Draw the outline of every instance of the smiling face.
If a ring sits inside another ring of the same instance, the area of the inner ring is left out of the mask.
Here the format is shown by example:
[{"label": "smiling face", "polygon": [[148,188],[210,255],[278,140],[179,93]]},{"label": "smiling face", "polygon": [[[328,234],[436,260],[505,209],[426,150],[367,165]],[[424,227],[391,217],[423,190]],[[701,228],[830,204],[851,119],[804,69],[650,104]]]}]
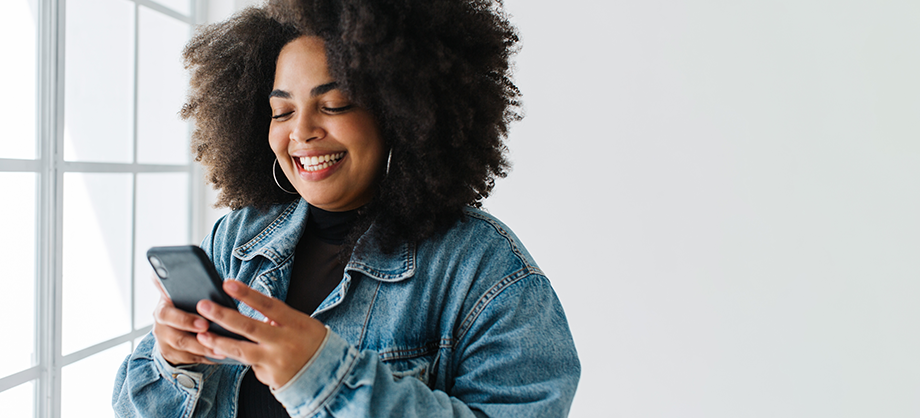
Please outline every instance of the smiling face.
[{"label": "smiling face", "polygon": [[328,211],[345,211],[359,208],[371,200],[383,171],[386,155],[378,124],[368,111],[353,104],[328,73],[323,42],[319,37],[300,37],[285,45],[278,56],[273,90],[270,96],[272,119],[269,134],[270,145],[284,173],[300,195],[312,205]]}]

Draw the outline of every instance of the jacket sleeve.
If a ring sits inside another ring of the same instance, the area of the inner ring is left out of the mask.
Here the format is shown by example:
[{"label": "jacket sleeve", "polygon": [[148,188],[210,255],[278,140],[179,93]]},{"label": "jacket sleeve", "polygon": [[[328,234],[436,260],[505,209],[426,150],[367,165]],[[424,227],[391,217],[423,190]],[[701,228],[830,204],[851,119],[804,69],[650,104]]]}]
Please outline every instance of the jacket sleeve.
[{"label": "jacket sleeve", "polygon": [[454,376],[446,391],[432,390],[416,378],[396,379],[375,352],[358,350],[331,331],[315,356],[288,384],[272,392],[292,417],[331,417],[354,416],[401,417],[562,417],[567,415],[580,376],[580,367],[572,338],[560,304],[547,279],[540,275],[531,275],[509,283],[502,288],[484,295],[473,311],[468,313],[469,325],[461,326],[455,340],[447,347]]},{"label": "jacket sleeve", "polygon": [[[172,366],[162,356],[156,346],[156,341],[152,332],[146,335],[131,354],[126,358],[118,369],[113,391],[112,405],[117,417],[183,418],[212,416],[216,414],[215,402],[218,385],[216,380],[225,376],[216,372],[219,366],[200,364],[192,365]],[[201,245],[211,258],[212,252],[212,240],[210,234]]]},{"label": "jacket sleeve", "polygon": [[[166,362],[155,347],[155,339],[151,333],[144,338],[132,354],[123,361],[117,373],[112,402],[116,417],[167,417],[185,418],[192,417],[203,391],[202,382],[206,381],[217,367],[201,364],[175,367]],[[198,412],[211,409],[206,406]],[[206,405],[211,402],[201,402]]]}]

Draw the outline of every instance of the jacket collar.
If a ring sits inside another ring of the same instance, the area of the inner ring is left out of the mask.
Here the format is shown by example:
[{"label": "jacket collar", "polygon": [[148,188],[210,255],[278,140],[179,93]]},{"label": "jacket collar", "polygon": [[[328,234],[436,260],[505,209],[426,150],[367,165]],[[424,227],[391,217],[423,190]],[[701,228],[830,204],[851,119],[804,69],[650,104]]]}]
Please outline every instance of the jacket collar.
[{"label": "jacket collar", "polygon": [[[291,203],[266,227],[253,238],[241,246],[234,248],[233,255],[242,261],[249,261],[258,256],[262,256],[273,262],[276,266],[289,261],[293,255],[303,231],[306,226],[309,214],[309,204],[302,198]],[[395,282],[411,277],[415,274],[417,253],[415,245],[403,242],[392,254],[384,254],[375,247],[371,233],[365,233],[358,241],[354,252],[346,267],[346,271],[356,271],[380,281]]]}]

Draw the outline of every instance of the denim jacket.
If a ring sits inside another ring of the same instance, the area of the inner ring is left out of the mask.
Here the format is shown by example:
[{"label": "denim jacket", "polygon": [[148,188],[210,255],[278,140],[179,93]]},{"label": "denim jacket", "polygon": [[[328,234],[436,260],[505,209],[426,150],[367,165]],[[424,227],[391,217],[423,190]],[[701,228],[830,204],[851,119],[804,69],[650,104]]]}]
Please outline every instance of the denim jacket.
[{"label": "denim jacket", "polygon": [[[368,234],[359,241],[340,283],[311,315],[331,329],[317,353],[286,385],[272,392],[292,417],[562,417],[568,414],[580,373],[580,365],[564,312],[549,282],[512,232],[502,223],[485,213],[468,207],[464,218],[446,232],[415,244],[405,244],[392,254],[369,250]],[[163,359],[149,333],[119,368],[113,394],[113,407],[119,417],[236,417],[239,387],[248,365],[200,365],[173,367]],[[232,212],[219,221],[202,245],[223,278],[235,278],[268,295],[284,301],[291,276],[295,248],[306,223],[308,204],[303,200],[270,208],[267,213],[249,207]],[[263,318],[259,313],[240,303],[239,310],[250,317]]]}]

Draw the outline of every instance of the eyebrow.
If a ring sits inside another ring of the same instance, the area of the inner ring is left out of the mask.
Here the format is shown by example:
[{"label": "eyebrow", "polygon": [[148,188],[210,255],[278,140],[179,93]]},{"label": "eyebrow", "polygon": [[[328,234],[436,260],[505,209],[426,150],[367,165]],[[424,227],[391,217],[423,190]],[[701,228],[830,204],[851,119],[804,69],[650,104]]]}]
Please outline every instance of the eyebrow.
[{"label": "eyebrow", "polygon": [[278,97],[278,98],[289,99],[291,98],[291,94],[289,92],[281,90],[275,89],[277,90],[273,90],[269,95],[269,98]]},{"label": "eyebrow", "polygon": [[313,88],[310,93],[311,97],[314,97],[328,92],[339,87],[337,82],[332,82],[324,84],[320,85]]},{"label": "eyebrow", "polygon": [[[330,82],[315,87],[311,89],[310,94],[311,97],[315,97],[321,95],[339,87],[337,82]],[[282,90],[276,89],[269,94],[269,98],[277,97],[285,99],[289,99],[293,96],[289,92]]]}]

